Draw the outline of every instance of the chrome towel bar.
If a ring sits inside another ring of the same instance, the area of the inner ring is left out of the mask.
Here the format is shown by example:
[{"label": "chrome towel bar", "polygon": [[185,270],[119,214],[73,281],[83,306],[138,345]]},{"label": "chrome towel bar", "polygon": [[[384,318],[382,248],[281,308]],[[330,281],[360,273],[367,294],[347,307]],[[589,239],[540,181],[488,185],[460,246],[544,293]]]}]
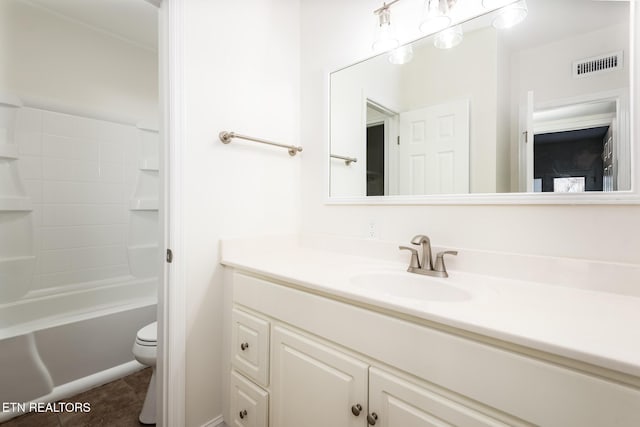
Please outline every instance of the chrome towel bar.
[{"label": "chrome towel bar", "polygon": [[353,163],[357,162],[357,158],[351,157],[342,156],[333,154],[331,154],[330,157],[342,160],[344,160],[346,165],[348,166],[352,163]]},{"label": "chrome towel bar", "polygon": [[219,133],[219,138],[222,143],[226,144],[230,143],[233,138],[237,138],[260,143],[276,146],[288,149],[289,156],[294,156],[298,153],[296,152],[300,152],[304,149],[300,146],[287,145],[265,140],[263,139],[251,137],[232,132],[223,131]]}]

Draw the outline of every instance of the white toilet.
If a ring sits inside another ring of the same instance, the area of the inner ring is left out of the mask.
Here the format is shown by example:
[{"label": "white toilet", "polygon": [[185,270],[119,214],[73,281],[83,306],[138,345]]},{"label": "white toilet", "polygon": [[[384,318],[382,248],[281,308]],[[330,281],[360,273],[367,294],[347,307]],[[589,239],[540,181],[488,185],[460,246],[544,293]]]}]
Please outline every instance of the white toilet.
[{"label": "white toilet", "polygon": [[152,367],[152,374],[147,391],[144,403],[138,420],[143,424],[156,424],[156,389],[155,385],[156,369],[157,347],[157,321],[145,326],[138,331],[135,342],[133,346],[133,353],[137,361],[145,365]]}]

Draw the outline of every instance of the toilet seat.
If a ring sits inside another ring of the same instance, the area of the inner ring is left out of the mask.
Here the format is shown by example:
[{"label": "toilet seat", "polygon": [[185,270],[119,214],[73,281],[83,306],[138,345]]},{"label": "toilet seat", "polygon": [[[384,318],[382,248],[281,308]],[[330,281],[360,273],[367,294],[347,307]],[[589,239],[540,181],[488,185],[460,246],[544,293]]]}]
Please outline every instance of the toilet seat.
[{"label": "toilet seat", "polygon": [[154,322],[140,329],[137,334],[136,339],[136,344],[143,346],[157,346],[157,322]]},{"label": "toilet seat", "polygon": [[157,357],[157,322],[154,322],[140,329],[137,334],[133,347],[133,353],[135,358],[141,363],[148,366],[155,366]]}]

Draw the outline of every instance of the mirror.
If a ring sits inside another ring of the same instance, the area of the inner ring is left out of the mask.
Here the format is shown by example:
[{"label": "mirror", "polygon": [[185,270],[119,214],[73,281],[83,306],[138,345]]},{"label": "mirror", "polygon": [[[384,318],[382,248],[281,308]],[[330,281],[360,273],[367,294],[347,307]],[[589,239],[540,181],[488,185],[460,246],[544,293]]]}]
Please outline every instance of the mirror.
[{"label": "mirror", "polygon": [[[492,25],[500,9],[462,23],[463,42],[450,49],[437,49],[433,35],[403,46],[404,51],[387,52],[334,72],[330,76],[330,197],[339,198],[487,193],[605,192],[631,190],[631,147],[629,126],[630,62],[629,2],[589,0],[527,0],[528,14],[524,22],[505,30],[498,30]],[[397,64],[399,55],[409,62]]]}]

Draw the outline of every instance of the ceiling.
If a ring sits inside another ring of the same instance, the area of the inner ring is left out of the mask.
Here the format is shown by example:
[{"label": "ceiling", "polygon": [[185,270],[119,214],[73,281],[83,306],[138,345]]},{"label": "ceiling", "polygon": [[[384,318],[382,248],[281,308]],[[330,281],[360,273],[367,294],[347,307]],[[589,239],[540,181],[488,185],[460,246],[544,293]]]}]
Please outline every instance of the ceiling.
[{"label": "ceiling", "polygon": [[88,25],[149,50],[157,51],[158,29],[158,18],[157,7],[152,4],[154,0],[22,0],[29,3],[64,17]]},{"label": "ceiling", "polygon": [[[607,26],[626,18],[629,13],[629,3],[625,1],[587,0],[527,0],[529,14],[523,23],[509,30],[505,39],[511,47],[520,49],[560,39],[569,35]],[[54,13],[96,28],[150,50],[157,51],[158,28],[157,19],[157,9],[152,3],[157,4],[159,0],[22,0],[46,9]],[[489,25],[488,16],[475,22],[471,27]]]}]

